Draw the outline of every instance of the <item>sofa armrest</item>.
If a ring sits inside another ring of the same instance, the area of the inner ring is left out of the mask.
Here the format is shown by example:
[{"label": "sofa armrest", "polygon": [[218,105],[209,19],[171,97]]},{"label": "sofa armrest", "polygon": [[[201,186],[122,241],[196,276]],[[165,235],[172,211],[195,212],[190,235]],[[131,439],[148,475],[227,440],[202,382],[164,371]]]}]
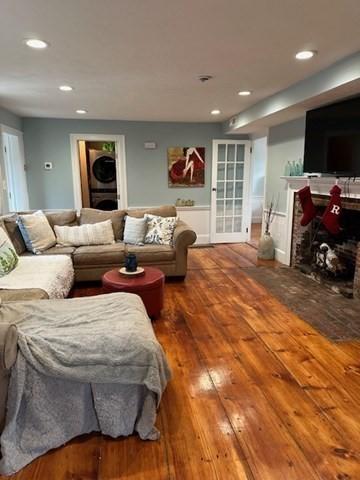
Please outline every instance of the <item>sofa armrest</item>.
[{"label": "sofa armrest", "polygon": [[179,220],[174,231],[173,241],[175,249],[187,247],[191,245],[196,241],[197,235],[186,223],[181,220]]},{"label": "sofa armrest", "polygon": [[18,333],[17,328],[15,325],[8,323],[0,323],[0,371],[9,370],[14,364],[16,360],[17,354],[17,349]]},{"label": "sofa armrest", "polygon": [[0,434],[2,431],[5,423],[6,407],[10,374],[9,370],[14,365],[16,360],[18,347],[17,348],[18,334],[16,326],[9,323],[1,322],[0,325]]}]

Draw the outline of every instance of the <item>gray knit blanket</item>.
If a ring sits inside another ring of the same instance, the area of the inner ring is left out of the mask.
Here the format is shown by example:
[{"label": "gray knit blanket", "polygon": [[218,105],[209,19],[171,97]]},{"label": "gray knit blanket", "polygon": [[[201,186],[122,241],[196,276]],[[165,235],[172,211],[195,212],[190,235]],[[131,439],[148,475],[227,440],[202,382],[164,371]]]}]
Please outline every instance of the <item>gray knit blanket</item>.
[{"label": "gray knit blanket", "polygon": [[160,435],[155,427],[156,411],[170,376],[170,372],[165,355],[155,336],[141,299],[135,294],[116,293],[92,297],[61,300],[44,300],[1,304],[0,320],[16,324],[19,332],[19,351],[16,363],[12,370],[8,394],[6,424],[1,437],[1,450],[3,457],[0,462],[0,473],[8,475],[16,472],[37,457],[49,450],[63,444],[75,436],[95,431],[114,437],[128,435],[137,432],[142,439],[156,440]]}]

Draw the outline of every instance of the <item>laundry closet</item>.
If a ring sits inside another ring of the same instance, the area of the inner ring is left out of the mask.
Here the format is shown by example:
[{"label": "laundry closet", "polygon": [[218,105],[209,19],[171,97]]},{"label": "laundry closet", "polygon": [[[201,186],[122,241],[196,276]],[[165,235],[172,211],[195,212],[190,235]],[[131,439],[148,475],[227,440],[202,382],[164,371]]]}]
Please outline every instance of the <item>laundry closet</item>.
[{"label": "laundry closet", "polygon": [[102,210],[113,210],[118,208],[117,174],[116,165],[115,142],[90,141],[80,140],[78,142],[80,166],[81,187],[82,199],[82,206],[94,208]]}]

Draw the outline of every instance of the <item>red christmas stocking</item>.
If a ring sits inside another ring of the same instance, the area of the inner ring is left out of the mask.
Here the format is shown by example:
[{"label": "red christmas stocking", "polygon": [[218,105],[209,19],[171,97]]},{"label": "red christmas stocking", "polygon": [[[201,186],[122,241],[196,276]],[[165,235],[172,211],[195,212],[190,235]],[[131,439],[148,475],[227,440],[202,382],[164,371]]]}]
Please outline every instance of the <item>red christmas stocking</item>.
[{"label": "red christmas stocking", "polygon": [[341,203],[341,197],[340,199],[341,189],[335,184],[330,191],[331,198],[330,196],[330,201],[323,215],[322,220],[323,224],[329,232],[335,235],[340,232],[340,226],[339,221],[342,210]]},{"label": "red christmas stocking", "polygon": [[303,215],[300,222],[302,226],[306,226],[315,218],[316,214],[316,209],[312,201],[310,187],[306,186],[297,192],[300,200],[301,206],[303,211]]}]

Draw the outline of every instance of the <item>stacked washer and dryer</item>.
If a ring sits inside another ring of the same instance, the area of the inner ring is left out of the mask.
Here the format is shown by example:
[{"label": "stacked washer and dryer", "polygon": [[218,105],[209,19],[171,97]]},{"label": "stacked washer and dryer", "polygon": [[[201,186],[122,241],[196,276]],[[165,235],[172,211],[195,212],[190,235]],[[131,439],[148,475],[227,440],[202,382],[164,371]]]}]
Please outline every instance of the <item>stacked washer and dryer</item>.
[{"label": "stacked washer and dryer", "polygon": [[90,189],[90,199],[91,207],[102,210],[113,210],[118,208],[117,182],[116,173],[116,165],[115,152],[102,151],[93,149],[89,149],[89,167]]}]

